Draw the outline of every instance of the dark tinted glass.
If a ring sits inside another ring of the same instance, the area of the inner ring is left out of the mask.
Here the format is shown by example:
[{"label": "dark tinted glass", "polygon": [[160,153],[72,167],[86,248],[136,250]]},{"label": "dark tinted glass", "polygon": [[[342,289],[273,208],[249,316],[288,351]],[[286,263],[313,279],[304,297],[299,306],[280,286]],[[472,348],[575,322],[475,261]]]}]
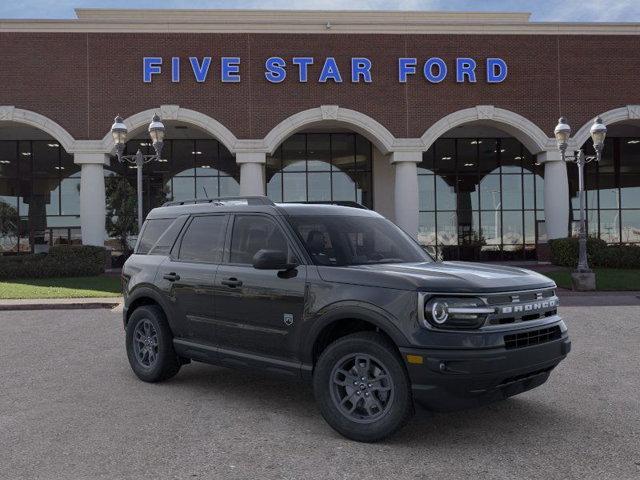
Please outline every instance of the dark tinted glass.
[{"label": "dark tinted glass", "polygon": [[189,261],[213,263],[220,263],[222,258],[227,217],[223,215],[214,215],[210,216],[202,216],[194,217],[188,227],[182,239],[179,254],[179,259],[185,261]]},{"label": "dark tinted glass", "polygon": [[392,263],[423,262],[431,261],[430,257],[401,230],[388,220],[378,217],[340,216],[296,216],[287,218],[295,229],[315,263],[319,265],[334,266]]},{"label": "dark tinted glass", "polygon": [[161,235],[149,252],[150,255],[168,255],[175,242],[175,241],[188,217],[186,214],[177,218]]},{"label": "dark tinted glass", "polygon": [[254,255],[261,249],[277,250],[282,251],[289,257],[288,243],[284,234],[279,226],[273,221],[267,217],[254,215],[243,215],[236,217],[234,224],[231,243],[230,262],[242,264],[252,264]]},{"label": "dark tinted glass", "polygon": [[138,254],[147,254],[167,228],[172,224],[174,219],[152,219],[146,221],[136,252]]}]

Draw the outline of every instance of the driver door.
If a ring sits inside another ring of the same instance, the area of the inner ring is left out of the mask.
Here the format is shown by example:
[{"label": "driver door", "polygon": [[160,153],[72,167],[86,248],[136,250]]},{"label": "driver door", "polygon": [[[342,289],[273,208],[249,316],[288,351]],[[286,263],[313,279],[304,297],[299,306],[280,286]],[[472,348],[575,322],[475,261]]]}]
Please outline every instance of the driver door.
[{"label": "driver door", "polygon": [[274,358],[293,359],[292,330],[301,323],[304,309],[307,265],[299,265],[296,269],[285,272],[255,269],[252,264],[253,257],[260,249],[283,250],[290,260],[298,259],[290,237],[274,217],[261,214],[236,214],[232,220],[229,248],[222,263],[219,267],[215,278],[216,343],[220,348],[240,352],[245,352]]}]

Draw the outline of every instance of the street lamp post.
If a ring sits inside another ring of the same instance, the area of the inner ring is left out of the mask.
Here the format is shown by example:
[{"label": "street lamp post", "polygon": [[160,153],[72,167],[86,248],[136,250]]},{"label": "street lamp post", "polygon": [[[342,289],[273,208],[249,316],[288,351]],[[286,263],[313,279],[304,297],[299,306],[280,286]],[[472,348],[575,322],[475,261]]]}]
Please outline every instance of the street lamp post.
[{"label": "street lamp post", "polygon": [[[607,130],[600,117],[596,118],[590,130],[590,132],[596,154],[595,156],[586,156],[582,148],[571,154],[566,153],[571,132],[571,128],[564,117],[561,117],[558,124],[555,128],[554,133],[563,161],[574,162],[578,168],[579,196],[580,211],[579,230],[579,259],[576,271],[573,276],[575,286],[579,289],[595,289],[595,277],[589,267],[587,255],[587,237],[585,213],[585,207],[584,166],[592,161],[600,162],[601,157]],[[585,279],[587,285],[583,288],[576,284],[580,278]]]},{"label": "street lamp post", "polygon": [[143,222],[143,196],[142,175],[143,165],[148,162],[161,159],[165,130],[164,124],[161,121],[159,115],[155,114],[149,126],[148,131],[156,154],[148,155],[143,155],[139,148],[135,155],[123,155],[125,147],[128,130],[121,117],[117,115],[111,128],[111,132],[115,143],[117,159],[121,162],[126,162],[135,165],[137,172],[137,199],[138,221],[138,234],[140,233]]}]

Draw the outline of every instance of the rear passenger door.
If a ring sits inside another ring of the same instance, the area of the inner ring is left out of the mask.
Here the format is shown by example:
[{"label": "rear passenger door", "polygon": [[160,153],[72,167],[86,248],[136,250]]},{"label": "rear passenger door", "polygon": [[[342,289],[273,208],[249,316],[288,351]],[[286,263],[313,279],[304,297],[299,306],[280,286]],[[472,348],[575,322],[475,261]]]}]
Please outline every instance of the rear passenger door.
[{"label": "rear passenger door", "polygon": [[177,336],[193,340],[198,343],[210,343],[214,335],[214,298],[213,291],[216,272],[223,255],[228,218],[226,214],[194,215],[185,227],[183,235],[174,246],[171,255],[160,267],[158,274],[158,282],[174,307],[174,316],[175,332]]},{"label": "rear passenger door", "polygon": [[257,354],[265,362],[265,357],[293,359],[294,348],[292,330],[302,322],[304,308],[307,265],[302,265],[286,273],[275,270],[259,270],[252,267],[252,260],[256,252],[262,249],[281,250],[288,253],[289,261],[295,260],[298,264],[300,256],[282,225],[273,216],[256,214],[234,214],[227,257],[218,270],[215,283],[216,301],[216,341],[220,348],[238,353],[243,352]]}]

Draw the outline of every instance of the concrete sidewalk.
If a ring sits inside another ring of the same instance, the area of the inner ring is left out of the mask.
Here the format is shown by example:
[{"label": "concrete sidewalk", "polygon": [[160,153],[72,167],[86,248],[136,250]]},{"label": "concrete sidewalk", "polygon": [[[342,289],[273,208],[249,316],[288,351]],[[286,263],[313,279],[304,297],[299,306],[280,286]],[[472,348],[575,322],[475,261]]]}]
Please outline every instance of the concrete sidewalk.
[{"label": "concrete sidewalk", "polygon": [[0,311],[35,310],[47,310],[90,309],[102,308],[111,309],[120,305],[123,301],[122,297],[109,297],[105,298],[75,298],[53,299],[20,299],[0,300]]},{"label": "concrete sidewalk", "polygon": [[592,306],[596,307],[611,306],[640,306],[640,291],[607,291],[581,292],[558,288],[556,293],[560,299],[560,307],[567,306]]}]

